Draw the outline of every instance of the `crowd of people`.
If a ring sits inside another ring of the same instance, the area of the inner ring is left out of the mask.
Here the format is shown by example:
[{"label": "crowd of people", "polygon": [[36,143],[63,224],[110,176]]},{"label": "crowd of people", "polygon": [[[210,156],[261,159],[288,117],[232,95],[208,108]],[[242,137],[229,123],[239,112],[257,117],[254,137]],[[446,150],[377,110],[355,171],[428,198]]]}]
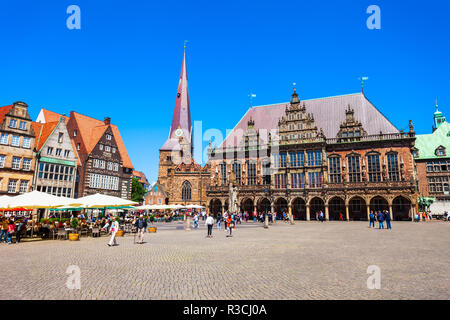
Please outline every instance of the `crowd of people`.
[{"label": "crowd of people", "polygon": [[390,213],[386,210],[381,210],[377,212],[377,213],[372,210],[369,215],[369,228],[373,227],[374,229],[375,227],[375,223],[377,220],[379,227],[379,229],[384,229],[384,222],[386,222],[386,229],[392,229],[391,226],[391,217]]}]

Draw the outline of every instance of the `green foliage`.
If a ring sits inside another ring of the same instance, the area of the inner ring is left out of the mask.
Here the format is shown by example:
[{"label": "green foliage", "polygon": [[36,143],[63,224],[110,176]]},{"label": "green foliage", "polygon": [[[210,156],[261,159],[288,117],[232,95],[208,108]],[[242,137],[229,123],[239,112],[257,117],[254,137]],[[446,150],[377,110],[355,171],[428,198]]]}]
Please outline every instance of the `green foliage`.
[{"label": "green foliage", "polygon": [[154,222],[155,220],[155,215],[151,215],[149,218],[150,222]]},{"label": "green foliage", "polygon": [[79,220],[77,218],[73,218],[70,222],[70,224],[73,229],[77,229],[79,225]]},{"label": "green foliage", "polygon": [[142,184],[141,184],[137,178],[133,177],[132,180],[132,196],[131,200],[139,203],[143,202],[146,191]]},{"label": "green foliage", "polygon": [[57,222],[61,220],[61,222],[64,222],[69,220],[68,218],[64,218],[60,219],[58,218],[51,218],[45,219],[47,218],[41,218],[40,221],[42,223],[50,223]]}]

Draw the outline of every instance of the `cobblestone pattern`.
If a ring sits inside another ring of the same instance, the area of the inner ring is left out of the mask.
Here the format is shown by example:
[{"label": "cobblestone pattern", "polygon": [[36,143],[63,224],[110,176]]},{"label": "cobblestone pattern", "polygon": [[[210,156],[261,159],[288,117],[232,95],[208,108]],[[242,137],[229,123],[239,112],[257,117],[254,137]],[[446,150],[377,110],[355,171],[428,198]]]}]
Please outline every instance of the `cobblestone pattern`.
[{"label": "cobblestone pattern", "polygon": [[[78,242],[57,240],[7,245],[0,243],[0,260],[2,264],[0,299],[277,299],[448,299],[450,292],[450,274],[448,270],[450,259],[450,223],[442,222],[419,223],[405,222],[394,222],[392,231],[369,229],[364,222],[298,222],[294,225],[279,223],[266,230],[259,224],[244,224],[235,230],[232,238],[226,238],[224,231],[213,230],[213,238],[205,238],[206,232],[202,221],[200,229],[189,231],[180,230],[181,224],[173,223],[161,225],[156,234],[145,233],[145,245],[136,245],[132,235],[118,238],[119,246],[109,248],[106,244],[109,238],[83,238]],[[78,265],[81,270],[81,290],[69,290],[66,286],[66,268],[70,265]],[[370,264],[381,267],[381,290],[367,290],[367,268]]]}]

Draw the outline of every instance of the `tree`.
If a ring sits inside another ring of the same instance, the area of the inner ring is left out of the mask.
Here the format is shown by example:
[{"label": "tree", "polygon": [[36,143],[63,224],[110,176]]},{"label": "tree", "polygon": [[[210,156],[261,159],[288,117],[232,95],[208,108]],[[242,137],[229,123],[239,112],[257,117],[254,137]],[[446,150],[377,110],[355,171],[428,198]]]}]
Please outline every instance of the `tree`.
[{"label": "tree", "polygon": [[132,196],[131,200],[139,203],[143,202],[146,191],[142,184],[141,184],[137,178],[133,177],[132,180]]}]

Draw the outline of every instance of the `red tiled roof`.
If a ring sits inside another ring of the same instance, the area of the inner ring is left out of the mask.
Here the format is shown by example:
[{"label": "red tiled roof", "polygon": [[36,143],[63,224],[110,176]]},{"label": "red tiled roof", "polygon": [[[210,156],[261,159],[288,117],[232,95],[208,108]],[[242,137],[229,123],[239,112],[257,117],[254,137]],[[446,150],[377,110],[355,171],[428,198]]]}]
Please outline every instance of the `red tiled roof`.
[{"label": "red tiled roof", "polygon": [[133,176],[137,177],[140,180],[138,181],[145,184],[149,184],[149,183],[144,173],[139,171],[133,170]]},{"label": "red tiled roof", "polygon": [[59,121],[60,116],[61,117],[63,117],[67,125],[67,123],[69,119],[69,117],[61,115],[61,114],[45,109],[42,108],[41,110],[44,116],[46,122],[52,122]]},{"label": "red tiled roof", "polygon": [[79,128],[79,133],[88,152],[91,152],[101,137],[109,126],[111,127],[120,154],[123,162],[123,166],[129,168],[133,168],[133,166],[119,131],[116,125],[111,124],[107,125],[102,121],[80,114],[76,112],[72,111],[70,116],[73,116],[77,123]]},{"label": "red tiled roof", "polygon": [[6,115],[7,114],[10,112],[13,106],[14,105],[7,105],[9,106],[0,107],[0,123],[2,123],[3,122]]},{"label": "red tiled roof", "polygon": [[55,122],[50,122],[42,123],[32,122],[31,125],[36,137],[35,147],[37,151],[40,151],[43,146],[53,131],[56,127],[58,125],[59,121],[53,121]]}]

